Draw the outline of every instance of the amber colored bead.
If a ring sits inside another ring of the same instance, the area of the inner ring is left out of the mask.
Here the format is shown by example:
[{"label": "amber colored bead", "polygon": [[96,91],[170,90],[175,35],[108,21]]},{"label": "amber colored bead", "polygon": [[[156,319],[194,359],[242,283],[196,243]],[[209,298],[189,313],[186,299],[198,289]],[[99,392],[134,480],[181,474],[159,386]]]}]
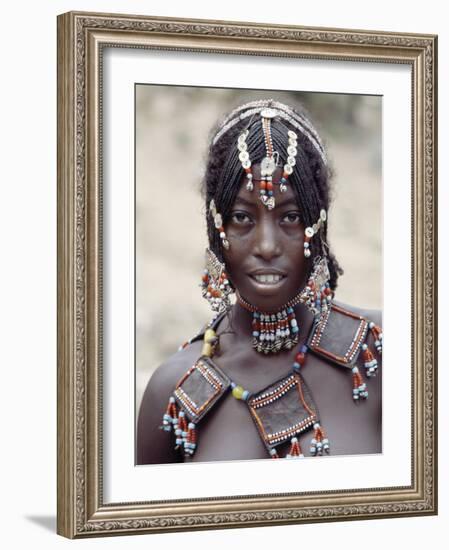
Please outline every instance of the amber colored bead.
[{"label": "amber colored bead", "polygon": [[209,328],[207,329],[206,330],[204,336],[204,342],[207,343],[211,340],[215,338],[216,334],[215,330]]},{"label": "amber colored bead", "polygon": [[212,355],[212,345],[209,343],[204,343],[202,349],[202,355],[204,356],[211,357]]},{"label": "amber colored bead", "polygon": [[235,386],[232,390],[232,393],[233,397],[239,400],[241,400],[243,396],[244,391],[243,387],[238,385],[239,386]]},{"label": "amber colored bead", "polygon": [[273,183],[271,182],[267,182],[266,187],[266,188],[268,191],[272,191],[273,189]]},{"label": "amber colored bead", "polygon": [[261,180],[260,185],[260,189],[261,189],[265,190],[267,185],[267,182],[265,180]]}]

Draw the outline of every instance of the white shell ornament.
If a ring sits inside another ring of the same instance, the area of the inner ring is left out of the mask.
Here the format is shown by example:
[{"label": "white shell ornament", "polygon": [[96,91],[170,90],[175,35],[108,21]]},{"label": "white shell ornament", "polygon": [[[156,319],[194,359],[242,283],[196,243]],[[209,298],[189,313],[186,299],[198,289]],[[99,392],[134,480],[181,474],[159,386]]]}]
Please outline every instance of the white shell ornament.
[{"label": "white shell ornament", "polygon": [[260,112],[260,116],[263,118],[274,118],[278,113],[276,109],[270,108],[265,108]]},{"label": "white shell ornament", "polygon": [[239,159],[242,163],[249,160],[249,153],[246,151],[241,151],[239,155]]},{"label": "white shell ornament", "polygon": [[261,175],[272,175],[276,167],[275,161],[274,158],[270,157],[266,157],[262,160],[261,167]]},{"label": "white shell ornament", "polygon": [[305,230],[305,235],[310,238],[314,236],[314,232],[312,228],[313,227],[307,227]]}]

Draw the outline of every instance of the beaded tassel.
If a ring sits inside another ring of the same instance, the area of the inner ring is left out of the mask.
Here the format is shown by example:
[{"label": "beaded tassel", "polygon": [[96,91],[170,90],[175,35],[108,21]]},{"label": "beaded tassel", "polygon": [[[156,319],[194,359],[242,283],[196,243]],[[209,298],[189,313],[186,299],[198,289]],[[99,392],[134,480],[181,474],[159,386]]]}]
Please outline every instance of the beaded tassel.
[{"label": "beaded tassel", "polygon": [[175,443],[177,448],[183,447],[186,440],[187,434],[187,423],[184,411],[181,410],[178,415],[177,422],[174,427],[175,429],[176,440]]},{"label": "beaded tassel", "polygon": [[329,441],[325,435],[325,433],[319,423],[314,423],[314,436],[312,440],[311,439],[310,454],[313,456],[321,456],[323,452],[329,453],[330,446],[329,445]]},{"label": "beaded tassel", "polygon": [[297,372],[299,372],[306,360],[306,355],[308,350],[307,345],[303,344],[300,349],[300,351],[296,354],[295,359],[293,365],[293,369]]},{"label": "beaded tassel", "polygon": [[374,340],[374,345],[378,354],[381,355],[382,353],[382,344],[383,336],[381,328],[376,325],[372,322],[369,323],[369,328],[371,331],[375,341]]},{"label": "beaded tassel", "polygon": [[353,397],[354,401],[358,401],[360,398],[364,399],[368,398],[368,393],[366,385],[363,380],[362,376],[357,366],[352,367],[353,379]]},{"label": "beaded tassel", "polygon": [[169,432],[172,430],[172,426],[177,422],[177,418],[178,414],[175,399],[172,395],[169,399],[169,401],[166,412],[163,417],[163,422],[161,428],[165,431]]},{"label": "beaded tassel", "polygon": [[304,456],[303,454],[298,440],[296,436],[291,439],[291,445],[288,454],[284,457],[288,459],[293,458],[303,458]]},{"label": "beaded tassel", "polygon": [[196,427],[194,423],[190,422],[188,425],[188,429],[185,442],[184,445],[184,449],[185,453],[190,455],[191,457],[194,453],[196,448]]},{"label": "beaded tassel", "polygon": [[367,377],[375,377],[377,369],[378,366],[377,361],[374,357],[371,351],[365,342],[362,346],[362,354]]}]

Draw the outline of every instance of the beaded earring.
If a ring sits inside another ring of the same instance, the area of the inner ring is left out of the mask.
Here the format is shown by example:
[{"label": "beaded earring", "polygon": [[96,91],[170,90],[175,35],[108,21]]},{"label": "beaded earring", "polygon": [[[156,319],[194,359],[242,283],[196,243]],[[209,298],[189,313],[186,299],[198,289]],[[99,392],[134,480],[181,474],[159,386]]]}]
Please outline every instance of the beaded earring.
[{"label": "beaded earring", "polygon": [[228,279],[224,265],[210,249],[206,249],[206,259],[204,272],[202,278],[201,286],[202,290],[202,295],[209,303],[213,311],[219,313],[227,310],[231,307],[230,296],[234,291]]},{"label": "beaded earring", "polygon": [[227,250],[230,248],[230,244],[227,238],[223,225],[223,220],[221,214],[217,212],[215,201],[212,199],[209,206],[209,211],[213,218],[215,227],[219,232],[220,238],[222,242],[223,247]]}]

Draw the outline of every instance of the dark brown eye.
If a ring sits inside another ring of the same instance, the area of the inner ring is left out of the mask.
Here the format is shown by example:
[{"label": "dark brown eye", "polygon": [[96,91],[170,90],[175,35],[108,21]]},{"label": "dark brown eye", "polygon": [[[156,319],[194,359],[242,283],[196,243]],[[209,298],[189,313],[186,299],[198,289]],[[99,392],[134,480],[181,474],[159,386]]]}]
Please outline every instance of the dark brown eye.
[{"label": "dark brown eye", "polygon": [[251,219],[250,218],[246,213],[242,212],[236,212],[232,213],[231,218],[230,218],[232,222],[238,224],[243,225],[251,223]]},{"label": "dark brown eye", "polygon": [[286,214],[285,214],[283,218],[283,222],[290,224],[299,224],[300,222],[300,216],[298,212],[290,212]]}]

